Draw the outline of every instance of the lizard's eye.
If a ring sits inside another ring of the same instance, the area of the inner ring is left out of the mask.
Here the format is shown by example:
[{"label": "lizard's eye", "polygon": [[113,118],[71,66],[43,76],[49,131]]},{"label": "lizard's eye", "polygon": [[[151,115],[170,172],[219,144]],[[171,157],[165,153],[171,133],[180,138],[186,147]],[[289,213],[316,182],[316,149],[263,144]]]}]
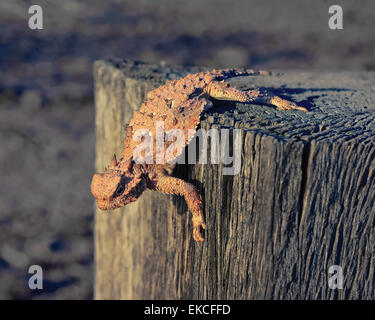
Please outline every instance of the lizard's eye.
[{"label": "lizard's eye", "polygon": [[116,190],[115,192],[117,196],[121,195],[124,191],[124,187],[121,185],[119,185]]}]

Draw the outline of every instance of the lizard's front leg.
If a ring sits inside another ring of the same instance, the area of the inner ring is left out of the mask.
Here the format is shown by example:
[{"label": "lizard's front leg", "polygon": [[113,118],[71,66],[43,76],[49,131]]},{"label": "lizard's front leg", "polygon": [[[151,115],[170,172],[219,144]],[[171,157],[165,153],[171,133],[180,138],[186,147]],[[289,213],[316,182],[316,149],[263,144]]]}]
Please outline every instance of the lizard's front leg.
[{"label": "lizard's front leg", "polygon": [[162,174],[163,175],[156,175],[152,180],[152,184],[150,189],[159,191],[164,193],[171,194],[182,195],[185,199],[189,208],[193,215],[192,219],[193,225],[193,236],[194,240],[199,242],[204,241],[204,239],[201,232],[201,228],[205,229],[206,225],[204,221],[201,196],[200,195],[192,184],[188,183],[183,180],[177,178]]}]

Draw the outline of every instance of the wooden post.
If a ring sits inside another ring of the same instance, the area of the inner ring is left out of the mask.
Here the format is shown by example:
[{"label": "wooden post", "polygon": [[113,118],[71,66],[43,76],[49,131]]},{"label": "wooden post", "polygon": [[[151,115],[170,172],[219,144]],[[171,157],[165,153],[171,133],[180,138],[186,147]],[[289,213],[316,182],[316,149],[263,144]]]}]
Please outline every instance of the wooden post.
[{"label": "wooden post", "polygon": [[[231,84],[241,89],[256,87],[273,88],[273,92],[301,103],[310,108],[310,112],[279,111],[269,106],[221,103],[202,117],[202,128],[242,128],[242,162],[239,174],[232,176],[222,176],[223,164],[179,165],[173,174],[196,185],[203,193],[207,229],[204,243],[195,243],[192,237],[191,217],[183,198],[147,191],[135,202],[121,209],[107,212],[97,209],[95,227],[96,299],[374,299],[375,292],[375,73],[330,73],[287,72],[266,76],[241,77],[231,80]],[[181,77],[194,70],[156,66],[128,61],[98,62],[94,66],[96,102],[96,167],[99,172],[108,164],[114,152],[120,154],[122,150],[123,128],[145,97],[147,91],[161,84],[167,79]],[[330,289],[328,277],[339,275],[341,269],[335,269],[331,276],[329,267],[336,265],[342,267],[343,289]]]}]

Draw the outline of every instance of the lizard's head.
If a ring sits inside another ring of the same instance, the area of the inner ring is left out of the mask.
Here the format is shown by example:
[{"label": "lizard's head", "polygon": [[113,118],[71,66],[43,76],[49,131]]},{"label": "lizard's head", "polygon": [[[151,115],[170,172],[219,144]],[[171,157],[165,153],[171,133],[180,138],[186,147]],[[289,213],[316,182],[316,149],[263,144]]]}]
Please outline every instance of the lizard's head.
[{"label": "lizard's head", "polygon": [[91,183],[91,191],[97,202],[98,207],[103,210],[110,210],[125,206],[127,204],[136,200],[146,188],[146,179],[134,169],[134,163],[131,158],[130,160],[117,162],[115,154],[108,168],[102,174],[94,174]]}]

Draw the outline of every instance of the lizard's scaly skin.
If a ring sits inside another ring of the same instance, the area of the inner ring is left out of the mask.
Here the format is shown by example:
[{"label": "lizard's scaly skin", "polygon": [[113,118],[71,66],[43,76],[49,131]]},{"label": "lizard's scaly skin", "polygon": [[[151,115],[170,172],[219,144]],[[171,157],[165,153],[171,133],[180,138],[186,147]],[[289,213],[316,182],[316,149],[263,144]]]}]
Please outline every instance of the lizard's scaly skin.
[{"label": "lizard's scaly skin", "polygon": [[135,149],[140,142],[133,139],[138,129],[148,129],[153,139],[153,145],[156,146],[156,124],[161,121],[164,127],[164,133],[174,128],[182,131],[184,135],[183,141],[177,142],[177,147],[175,141],[164,141],[164,150],[161,150],[163,155],[172,142],[179,151],[172,156],[177,157],[190,140],[189,130],[195,130],[199,123],[201,114],[213,105],[210,99],[227,100],[246,103],[256,100],[274,105],[282,110],[295,110],[308,111],[294,103],[268,93],[260,93],[258,89],[243,91],[230,87],[224,80],[237,76],[269,74],[265,71],[255,72],[251,70],[227,69],[190,74],[179,80],[167,81],[164,85],[149,92],[146,99],[142,104],[139,110],[135,112],[126,130],[122,157],[118,163],[115,156],[110,165],[103,174],[94,174],[91,185],[91,191],[96,199],[99,208],[105,210],[121,207],[137,199],[147,188],[170,194],[175,194],[184,196],[189,208],[193,215],[193,236],[196,241],[204,241],[200,229],[206,227],[204,221],[201,197],[192,184],[168,175],[174,166],[167,163],[170,159],[162,158],[161,162],[156,161],[158,153],[153,147],[153,164],[141,164],[135,163],[134,153]]}]

